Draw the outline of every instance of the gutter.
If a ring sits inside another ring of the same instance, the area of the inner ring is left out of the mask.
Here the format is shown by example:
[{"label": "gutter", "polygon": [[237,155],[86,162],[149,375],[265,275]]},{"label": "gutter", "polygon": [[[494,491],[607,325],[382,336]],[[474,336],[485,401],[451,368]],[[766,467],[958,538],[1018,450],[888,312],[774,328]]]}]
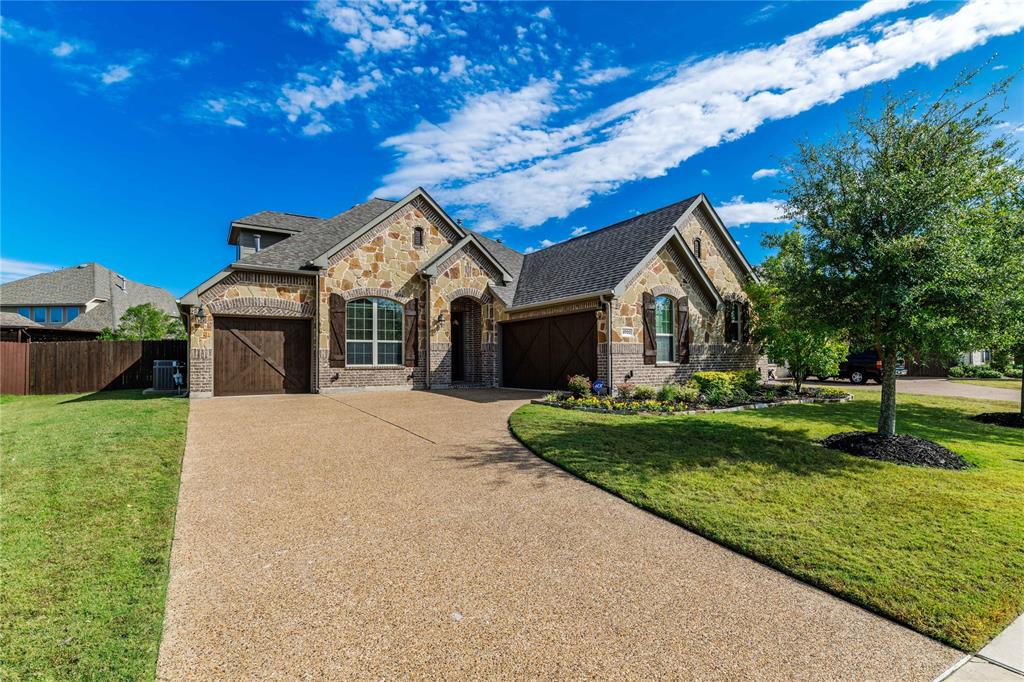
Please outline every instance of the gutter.
[{"label": "gutter", "polygon": [[281,274],[291,274],[309,276],[315,276],[316,270],[287,269],[256,265],[244,264],[235,262],[229,265],[229,269],[239,271],[248,271],[265,272]]},{"label": "gutter", "polygon": [[321,275],[318,270],[315,274],[314,287],[314,299],[316,304],[314,310],[314,320],[313,369],[313,380],[312,384],[314,393],[320,394],[319,370],[320,368],[319,362],[320,338],[320,320],[321,300],[320,287]]},{"label": "gutter", "polygon": [[615,292],[611,289],[601,290],[603,291],[591,292],[585,294],[569,296],[555,299],[546,300],[542,302],[509,307],[506,312],[515,312],[553,306],[567,303],[596,298],[603,299],[606,297],[613,297]]}]

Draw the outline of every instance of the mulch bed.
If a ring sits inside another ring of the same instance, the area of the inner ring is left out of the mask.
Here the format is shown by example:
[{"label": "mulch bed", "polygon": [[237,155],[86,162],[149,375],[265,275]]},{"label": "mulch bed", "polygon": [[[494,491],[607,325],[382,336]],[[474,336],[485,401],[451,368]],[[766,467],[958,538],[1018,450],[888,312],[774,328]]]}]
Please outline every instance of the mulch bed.
[{"label": "mulch bed", "polygon": [[894,463],[957,470],[972,468],[974,466],[952,451],[934,442],[908,435],[883,436],[877,433],[857,431],[834,434],[821,441],[824,446],[851,454]]},{"label": "mulch bed", "polygon": [[990,413],[984,413],[971,417],[971,419],[979,422],[1007,427],[1024,428],[1024,418],[1020,413],[1014,412],[994,412]]}]

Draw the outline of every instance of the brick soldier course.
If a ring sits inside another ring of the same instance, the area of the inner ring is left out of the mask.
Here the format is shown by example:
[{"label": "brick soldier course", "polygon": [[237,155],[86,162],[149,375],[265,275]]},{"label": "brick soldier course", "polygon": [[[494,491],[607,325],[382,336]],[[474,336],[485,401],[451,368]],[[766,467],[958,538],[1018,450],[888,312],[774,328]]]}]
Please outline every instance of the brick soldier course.
[{"label": "brick soldier course", "polygon": [[[238,247],[238,259],[179,301],[189,330],[190,388],[193,398],[218,394],[214,378],[262,372],[253,392],[286,392],[290,386],[323,393],[368,389],[420,389],[456,386],[528,386],[548,389],[564,384],[564,374],[577,371],[617,384],[624,381],[655,384],[684,380],[699,370],[754,368],[758,360],[755,348],[746,337],[744,284],[754,273],[705,197],[701,194],[530,254],[521,254],[452,220],[424,190],[418,189],[399,201],[373,199],[328,219],[265,211],[232,222],[228,241]],[[277,320],[309,320],[312,362],[306,377],[287,359],[297,343],[286,338],[271,351],[246,336],[242,325],[213,325],[215,318],[264,318],[263,339],[296,327]],[[238,363],[216,372],[215,334],[230,334],[239,351],[220,361]],[[672,308],[672,333],[663,332],[654,343],[654,301]],[[453,353],[453,312],[462,322],[462,347]],[[654,356],[657,344],[671,344],[671,359],[660,363]],[[453,363],[462,362],[461,380],[453,381]],[[592,315],[594,333],[581,333],[589,323],[579,315]],[[367,301],[376,301],[372,321],[366,318]],[[373,361],[367,362],[370,340],[375,339]],[[253,244],[271,244],[256,251]]]}]

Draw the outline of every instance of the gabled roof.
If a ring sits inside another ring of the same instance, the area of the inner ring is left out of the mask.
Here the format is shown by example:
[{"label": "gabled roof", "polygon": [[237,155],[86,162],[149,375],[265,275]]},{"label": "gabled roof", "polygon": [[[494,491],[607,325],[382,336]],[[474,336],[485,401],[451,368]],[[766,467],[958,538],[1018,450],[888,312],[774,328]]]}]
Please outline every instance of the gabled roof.
[{"label": "gabled roof", "polygon": [[525,255],[513,302],[514,307],[536,305],[544,302],[612,291],[640,264],[665,237],[700,194],[609,226]]},{"label": "gabled roof", "polygon": [[480,236],[473,232],[469,232],[463,238],[448,248],[440,251],[418,271],[424,275],[432,277],[438,275],[438,267],[451,256],[471,245],[475,246],[485,259],[489,261],[501,274],[501,285],[512,281],[514,277],[512,273],[507,270],[502,262],[495,258],[490,249],[484,247],[481,242]]},{"label": "gabled roof", "polygon": [[296,270],[304,268],[336,244],[346,240],[393,207],[397,202],[375,198],[357,205],[329,219],[317,222],[316,228],[304,231],[274,244],[258,252],[249,254],[235,262],[239,266],[252,265],[287,270]]},{"label": "gabled roof", "polygon": [[237,219],[231,223],[228,239],[228,244],[236,244],[240,229],[257,229],[265,231],[293,234],[302,232],[321,223],[324,219],[318,217],[284,212],[262,211]]},{"label": "gabled roof", "polygon": [[90,330],[100,330],[105,327],[116,328],[124,312],[130,307],[150,302],[157,308],[173,315],[177,314],[173,296],[166,290],[132,281],[98,263],[86,263],[80,265],[37,275],[0,285],[0,303],[5,306],[83,306],[91,302],[95,302],[90,310],[84,311],[72,321],[64,324],[60,328]]}]

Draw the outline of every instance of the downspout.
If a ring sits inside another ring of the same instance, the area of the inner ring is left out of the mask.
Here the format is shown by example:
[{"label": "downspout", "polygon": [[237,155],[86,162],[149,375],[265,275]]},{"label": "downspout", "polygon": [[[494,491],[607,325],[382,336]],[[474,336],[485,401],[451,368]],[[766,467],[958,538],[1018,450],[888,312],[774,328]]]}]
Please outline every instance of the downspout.
[{"label": "downspout", "polygon": [[315,273],[314,288],[314,300],[316,304],[314,308],[314,331],[313,364],[313,390],[315,394],[320,394],[320,375],[319,371],[320,367],[319,353],[320,347],[320,332],[321,294],[320,289],[321,275],[319,270]]},{"label": "downspout", "polygon": [[613,372],[612,335],[613,324],[612,313],[612,304],[614,297],[610,296],[605,299],[606,315],[606,337],[607,351],[608,395],[612,396],[614,392]]},{"label": "downspout", "polygon": [[426,390],[431,390],[431,328],[432,324],[431,295],[431,276],[425,275],[426,284],[425,289],[425,332],[426,336],[425,343],[425,378]]}]

